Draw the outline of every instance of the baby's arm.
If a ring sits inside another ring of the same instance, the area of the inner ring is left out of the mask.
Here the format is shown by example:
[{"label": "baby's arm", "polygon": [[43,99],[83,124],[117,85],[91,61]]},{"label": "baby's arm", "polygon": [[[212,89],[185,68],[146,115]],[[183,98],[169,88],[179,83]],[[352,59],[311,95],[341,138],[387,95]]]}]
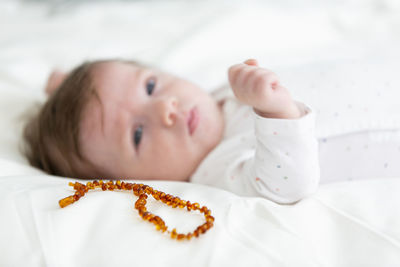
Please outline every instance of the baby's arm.
[{"label": "baby's arm", "polygon": [[229,70],[229,78],[232,89],[239,100],[253,107],[255,120],[256,150],[255,156],[249,163],[248,168],[240,171],[242,177],[246,177],[248,184],[259,194],[276,202],[286,204],[296,202],[316,191],[319,181],[319,170],[318,143],[314,135],[315,114],[303,104],[292,100],[288,91],[280,83],[276,75],[270,71],[258,67],[256,62],[252,60],[233,66]]}]

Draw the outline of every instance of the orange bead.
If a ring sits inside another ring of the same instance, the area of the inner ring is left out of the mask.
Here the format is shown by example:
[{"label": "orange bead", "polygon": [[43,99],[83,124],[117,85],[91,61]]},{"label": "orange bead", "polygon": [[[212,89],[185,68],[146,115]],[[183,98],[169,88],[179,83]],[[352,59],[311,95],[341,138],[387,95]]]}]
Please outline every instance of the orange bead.
[{"label": "orange bead", "polygon": [[173,238],[173,239],[177,238],[177,233],[175,227],[171,232],[171,238]]},{"label": "orange bead", "polygon": [[188,201],[182,200],[181,199],[179,206],[180,207],[184,208],[186,206],[187,202]]},{"label": "orange bead", "polygon": [[140,187],[139,184],[134,184],[133,186],[133,190],[138,191]]},{"label": "orange bead", "polygon": [[74,189],[77,190],[84,189],[85,187],[86,186],[78,182],[77,181],[74,185]]},{"label": "orange bead", "polygon": [[143,216],[142,214],[143,219],[148,220],[152,219],[154,216],[152,213],[148,212],[144,212]]},{"label": "orange bead", "polygon": [[146,194],[152,194],[153,190],[151,187],[147,186],[144,190]]},{"label": "orange bead", "polygon": [[206,219],[206,221],[210,222],[214,222],[214,220],[215,220],[213,216],[207,216]]},{"label": "orange bead", "polygon": [[143,216],[144,213],[148,211],[147,210],[145,207],[141,207],[137,208],[137,209],[140,216]]},{"label": "orange bead", "polygon": [[160,200],[160,196],[159,192],[155,190],[152,195],[155,200]]},{"label": "orange bead", "polygon": [[196,229],[193,234],[196,238],[199,237],[199,231]]},{"label": "orange bead", "polygon": [[200,232],[203,233],[205,233],[209,228],[207,224],[203,224],[200,228]]},{"label": "orange bead", "polygon": [[125,184],[126,191],[127,190],[129,191],[132,190],[133,185],[129,183]]},{"label": "orange bead", "polygon": [[63,208],[75,202],[74,199],[74,197],[73,196],[69,196],[69,197],[64,198],[59,201],[59,204],[61,208]]}]

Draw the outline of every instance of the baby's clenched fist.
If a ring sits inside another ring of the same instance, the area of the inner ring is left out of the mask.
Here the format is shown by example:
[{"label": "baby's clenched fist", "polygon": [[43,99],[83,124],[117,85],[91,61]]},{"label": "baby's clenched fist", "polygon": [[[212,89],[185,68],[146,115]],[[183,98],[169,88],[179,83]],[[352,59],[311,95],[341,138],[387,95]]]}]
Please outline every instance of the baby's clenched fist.
[{"label": "baby's clenched fist", "polygon": [[234,93],[237,99],[243,103],[252,106],[257,114],[264,117],[273,118],[293,119],[301,117],[301,113],[295,103],[292,99],[287,89],[281,85],[277,75],[266,69],[259,67],[256,60],[250,59],[241,64],[237,64],[230,67],[228,71],[229,82]]}]

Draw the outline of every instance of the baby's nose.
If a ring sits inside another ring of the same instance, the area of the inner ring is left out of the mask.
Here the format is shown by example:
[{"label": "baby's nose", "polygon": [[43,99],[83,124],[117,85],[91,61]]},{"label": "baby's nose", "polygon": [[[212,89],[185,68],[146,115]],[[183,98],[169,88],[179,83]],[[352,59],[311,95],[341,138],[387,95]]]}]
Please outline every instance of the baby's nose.
[{"label": "baby's nose", "polygon": [[162,123],[167,126],[173,126],[177,118],[178,103],[178,99],[175,97],[166,97],[160,101],[159,106],[161,118]]}]

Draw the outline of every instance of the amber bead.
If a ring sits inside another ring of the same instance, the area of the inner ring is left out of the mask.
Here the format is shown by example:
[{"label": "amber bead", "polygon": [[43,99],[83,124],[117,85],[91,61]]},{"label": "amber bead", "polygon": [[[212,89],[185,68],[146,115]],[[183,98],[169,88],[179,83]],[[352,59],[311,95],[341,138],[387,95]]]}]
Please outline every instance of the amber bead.
[{"label": "amber bead", "polygon": [[63,208],[75,202],[74,198],[72,197],[74,196],[71,196],[64,198],[59,201],[59,204],[61,208]]},{"label": "amber bead", "polygon": [[143,218],[143,219],[147,220],[151,220],[154,216],[152,213],[148,212],[144,212],[142,216]]},{"label": "amber bead", "polygon": [[130,191],[131,189],[132,191],[133,185],[129,183],[125,185],[126,190]]},{"label": "amber bead", "polygon": [[152,195],[155,200],[160,200],[160,195],[159,191],[155,190],[154,191]]},{"label": "amber bead", "polygon": [[178,208],[185,208],[186,206],[186,201],[182,200],[180,201],[178,206],[180,207]]},{"label": "amber bead", "polygon": [[137,190],[141,187],[137,184],[134,184],[133,186],[133,190],[135,191],[139,191]]},{"label": "amber bead", "polygon": [[193,234],[196,238],[199,237],[199,231],[196,229],[193,233]]},{"label": "amber bead", "polygon": [[167,230],[165,226],[159,224],[155,224],[156,226],[156,230],[159,231],[163,232],[163,233]]},{"label": "amber bead", "polygon": [[173,238],[173,239],[177,238],[177,234],[178,235],[175,228],[171,231],[171,238]]},{"label": "amber bead", "polygon": [[86,186],[78,182],[75,182],[73,185],[74,189],[77,190],[84,187]]},{"label": "amber bead", "polygon": [[203,224],[200,228],[201,233],[205,233],[208,229],[209,228],[207,224]]},{"label": "amber bead", "polygon": [[147,186],[144,190],[146,194],[152,194],[153,190],[151,187]]},{"label": "amber bead", "polygon": [[137,207],[139,208],[135,208],[137,209],[140,216],[143,216],[144,213],[147,212],[147,208],[145,207]]}]

